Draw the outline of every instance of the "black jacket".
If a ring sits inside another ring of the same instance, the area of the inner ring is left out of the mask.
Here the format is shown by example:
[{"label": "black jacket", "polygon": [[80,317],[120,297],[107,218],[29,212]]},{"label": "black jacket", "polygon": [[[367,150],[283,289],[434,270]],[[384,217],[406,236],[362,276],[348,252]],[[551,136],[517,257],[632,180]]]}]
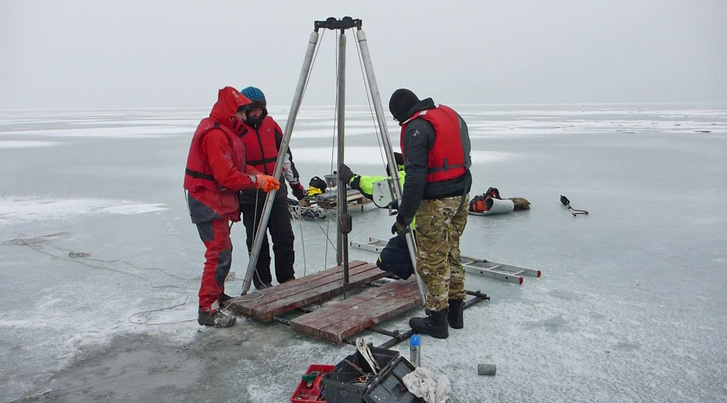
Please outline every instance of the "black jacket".
[{"label": "black jacket", "polygon": [[[471,177],[468,170],[466,174],[458,178],[439,182],[426,183],[427,166],[429,150],[433,147],[436,134],[433,126],[425,120],[420,118],[416,118],[407,123],[402,142],[406,176],[403,188],[402,200],[399,206],[398,215],[408,223],[412,221],[422,199],[437,199],[456,196],[463,196],[470,191]],[[436,106],[430,97],[421,101],[408,112],[409,117],[420,111],[435,108]],[[468,129],[465,121],[458,115],[462,134],[468,138]],[[469,154],[471,150],[467,149],[464,153]]]},{"label": "black jacket", "polygon": [[397,276],[402,279],[408,279],[414,273],[414,269],[412,263],[409,253],[407,242],[404,234],[398,234],[390,239],[380,254],[376,264],[381,269]]}]

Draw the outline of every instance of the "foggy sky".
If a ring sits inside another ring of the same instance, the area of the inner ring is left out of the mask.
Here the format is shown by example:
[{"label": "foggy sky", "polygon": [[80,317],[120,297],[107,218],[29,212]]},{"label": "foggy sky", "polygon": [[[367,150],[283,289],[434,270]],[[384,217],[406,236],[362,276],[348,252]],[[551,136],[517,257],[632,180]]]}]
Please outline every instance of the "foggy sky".
[{"label": "foggy sky", "polygon": [[[450,2],[418,1],[133,1],[74,1],[0,0],[0,109],[59,108],[210,107],[220,87],[231,85],[239,89],[252,84],[263,89],[271,105],[290,106],[315,20],[347,16],[362,19],[383,105],[393,90],[406,86],[422,97],[432,96],[436,102],[455,104],[524,103],[697,102],[727,102],[727,0],[677,0],[501,1],[473,0]],[[333,105],[335,100],[336,31],[324,31],[303,104]],[[354,30],[347,30],[346,95],[348,104],[366,104]]]}]

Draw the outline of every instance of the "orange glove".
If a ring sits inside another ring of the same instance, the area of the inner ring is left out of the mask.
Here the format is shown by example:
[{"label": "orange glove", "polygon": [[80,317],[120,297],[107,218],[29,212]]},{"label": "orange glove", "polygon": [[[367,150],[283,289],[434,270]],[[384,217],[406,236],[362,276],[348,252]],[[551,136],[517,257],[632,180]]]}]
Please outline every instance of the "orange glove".
[{"label": "orange glove", "polygon": [[256,188],[262,190],[267,193],[275,189],[275,190],[279,189],[279,181],[275,178],[273,176],[261,174],[257,174],[255,177],[256,183]]}]

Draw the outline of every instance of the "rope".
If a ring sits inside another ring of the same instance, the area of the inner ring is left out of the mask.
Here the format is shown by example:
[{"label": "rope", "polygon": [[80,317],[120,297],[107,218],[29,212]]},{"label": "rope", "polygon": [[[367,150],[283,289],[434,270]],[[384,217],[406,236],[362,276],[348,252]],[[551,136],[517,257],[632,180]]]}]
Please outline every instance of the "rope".
[{"label": "rope", "polygon": [[[49,243],[54,240],[70,238],[70,233],[66,232],[57,233],[29,238],[17,238],[3,242],[2,245],[10,245],[27,246],[37,252],[53,258],[68,261],[85,265],[89,267],[105,270],[127,275],[152,283],[152,281],[139,275],[116,269],[89,263],[80,259],[90,260],[105,263],[123,263],[131,267],[138,269],[153,269],[158,270],[169,276],[186,281],[194,280],[175,275],[167,272],[160,268],[146,268],[137,266],[125,260],[106,260],[91,258],[91,253],[87,252],[81,252],[64,249]],[[196,321],[193,319],[170,322],[151,323],[147,321],[135,321],[131,319],[139,315],[173,309],[185,305],[190,297],[186,296],[184,302],[168,307],[155,309],[138,312],[131,315],[126,319],[132,324],[155,325],[164,325],[177,324]],[[67,258],[66,256],[54,254],[42,249],[45,245],[67,253]],[[231,272],[226,279],[230,280],[234,279],[234,272]],[[169,285],[157,287],[170,287],[179,288],[179,287]]]},{"label": "rope", "polygon": [[186,305],[188,298],[186,296],[184,302],[168,307],[155,309],[144,311],[138,312],[131,315],[127,318],[127,321],[133,324],[154,325],[166,325],[177,324],[196,321],[193,319],[179,321],[169,322],[162,322],[152,323],[147,321],[136,322],[131,320],[135,316],[144,314],[158,312],[166,310],[170,310],[181,306]]},{"label": "rope", "polygon": [[[47,243],[56,238],[67,238],[71,235],[66,232],[59,233],[29,238],[18,238],[3,242],[2,245],[15,245],[28,246],[38,252],[53,258],[80,263],[90,267],[106,270],[128,275],[142,279],[146,281],[151,281],[136,274],[110,268],[91,264],[78,260],[78,258],[87,258],[87,260],[103,263],[123,263],[133,268],[142,270],[146,269],[151,270],[157,270],[171,277],[186,281],[193,280],[170,273],[161,268],[155,267],[143,267],[137,266],[127,261],[118,259],[107,260],[94,258],[90,257],[92,253],[86,252],[79,252],[61,248]],[[42,244],[67,253],[68,258],[50,253],[42,250]]]},{"label": "rope", "polygon": [[[299,228],[300,238],[301,242],[303,258],[303,276],[305,277],[307,273],[307,263],[305,251],[305,238],[303,232],[302,222],[300,214],[298,212],[297,220],[298,218]],[[297,209],[294,210],[298,211]]]},{"label": "rope", "polygon": [[[253,301],[261,298],[265,296],[264,295],[261,291],[255,290],[252,291],[246,294],[236,298],[237,300],[245,302]],[[252,294],[256,294],[258,295],[254,298],[244,298],[251,295],[253,295]]]},{"label": "rope", "polygon": [[[133,321],[132,318],[136,316],[150,313],[159,312],[166,310],[170,310],[181,306],[186,305],[189,297],[186,296],[184,302],[168,307],[161,308],[143,311],[132,314],[127,319],[130,323],[135,324],[149,325],[153,326],[160,325],[166,325],[179,324],[189,322],[194,322],[196,319],[183,320],[179,321],[167,322],[162,322],[152,323],[148,321]],[[245,302],[252,301],[262,298],[265,295],[259,291],[252,291],[252,292],[241,297],[237,299]],[[243,298],[253,294],[257,294],[255,298]]]},{"label": "rope", "polygon": [[[83,264],[89,267],[114,272],[131,276],[148,282],[152,281],[139,275],[133,273],[88,263],[84,261],[78,260],[78,258],[89,258],[87,259],[105,263],[120,262],[125,263],[133,267],[138,268],[130,263],[123,261],[116,260],[110,261],[90,258],[90,253],[86,252],[77,252],[64,249],[48,244],[52,240],[60,238],[67,238],[71,236],[67,231],[58,233],[30,238],[18,238],[3,242],[2,245],[13,245],[28,246],[37,252],[53,258]],[[47,245],[66,252],[68,257],[60,256],[43,250],[43,245]],[[174,277],[181,278],[170,274],[158,268],[154,268]]]},{"label": "rope", "polygon": [[[359,68],[361,72],[362,79],[367,96],[367,101],[370,112],[370,116],[373,123],[375,136],[376,138],[381,161],[386,169],[387,159],[385,155],[385,150],[382,144],[382,140],[383,136],[376,119],[376,112],[372,104],[373,96],[370,90],[370,82],[365,70],[365,66],[361,52],[361,46],[356,46],[359,63]],[[388,169],[387,171],[387,177],[388,175]]]},{"label": "rope", "polygon": [[[307,263],[305,260],[305,245],[303,233],[302,222],[306,218],[302,215],[306,211],[315,211],[318,209],[326,212],[326,217],[324,218],[327,222],[327,227],[324,229],[321,223],[322,219],[313,219],[313,220],[327,240],[326,249],[326,254],[328,245],[331,245],[335,250],[335,246],[330,238],[330,227],[331,217],[330,210],[317,206],[312,206],[308,207],[304,206],[290,206],[289,209],[293,217],[299,220],[299,231],[301,235],[301,241],[303,245],[304,263],[305,264],[304,273],[307,268]],[[324,262],[324,268],[326,263]]]},{"label": "rope", "polygon": [[[252,234],[253,238],[251,241],[252,242],[254,247],[254,240],[257,234],[258,215],[257,211],[258,211],[260,190],[256,190],[255,198],[253,224],[253,230]],[[253,273],[262,285],[262,281],[256,268]],[[267,227],[263,231],[263,236],[267,237]],[[250,258],[252,255],[252,251],[248,251],[248,257]],[[246,270],[245,276],[247,276],[247,272]],[[258,252],[258,260],[259,258],[259,251]],[[262,249],[262,243],[261,246]],[[256,264],[257,267],[257,261]]]}]

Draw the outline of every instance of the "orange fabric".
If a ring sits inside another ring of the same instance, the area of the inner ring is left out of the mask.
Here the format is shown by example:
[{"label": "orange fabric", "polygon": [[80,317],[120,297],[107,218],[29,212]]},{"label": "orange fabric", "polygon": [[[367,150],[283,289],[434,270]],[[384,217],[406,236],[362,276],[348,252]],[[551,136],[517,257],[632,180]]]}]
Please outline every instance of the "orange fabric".
[{"label": "orange fabric", "polygon": [[271,191],[275,189],[275,190],[279,189],[280,184],[278,180],[272,176],[261,174],[257,174],[256,177],[256,184],[257,184],[256,188],[261,189],[266,193]]},{"label": "orange fabric", "polygon": [[478,212],[483,212],[487,211],[487,209],[486,204],[484,200],[476,200],[471,206],[471,211]]}]

